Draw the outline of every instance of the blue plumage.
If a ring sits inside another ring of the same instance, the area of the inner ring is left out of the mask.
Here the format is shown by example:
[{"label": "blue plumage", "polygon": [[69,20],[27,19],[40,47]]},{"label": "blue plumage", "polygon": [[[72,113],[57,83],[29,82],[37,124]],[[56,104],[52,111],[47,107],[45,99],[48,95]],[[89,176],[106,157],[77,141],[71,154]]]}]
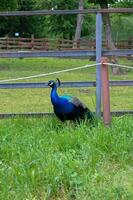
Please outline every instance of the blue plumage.
[{"label": "blue plumage", "polygon": [[[86,107],[86,105],[81,102],[77,97],[67,96],[59,96],[57,92],[57,83],[55,81],[51,80],[48,83],[48,85],[52,88],[50,96],[51,97],[51,101],[53,105],[54,112],[59,119],[63,122],[66,120],[69,120],[78,121],[82,119],[88,118],[91,122],[93,119],[93,115],[91,111]],[[60,82],[58,79],[58,84],[59,86]]]}]

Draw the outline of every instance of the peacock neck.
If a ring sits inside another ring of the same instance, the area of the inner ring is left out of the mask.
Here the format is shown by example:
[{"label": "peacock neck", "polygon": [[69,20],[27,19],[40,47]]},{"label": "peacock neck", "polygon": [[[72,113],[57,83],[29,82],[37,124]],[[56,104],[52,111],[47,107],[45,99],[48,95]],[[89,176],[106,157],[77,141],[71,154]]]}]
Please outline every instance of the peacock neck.
[{"label": "peacock neck", "polygon": [[53,104],[58,104],[59,100],[59,97],[57,93],[57,86],[55,84],[51,91],[51,100]]}]

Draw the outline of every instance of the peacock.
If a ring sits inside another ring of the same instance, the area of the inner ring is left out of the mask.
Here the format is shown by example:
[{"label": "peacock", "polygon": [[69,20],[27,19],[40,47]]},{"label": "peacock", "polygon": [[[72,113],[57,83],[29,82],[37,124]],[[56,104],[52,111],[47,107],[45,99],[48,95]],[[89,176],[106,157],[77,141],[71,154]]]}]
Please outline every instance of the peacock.
[{"label": "peacock", "polygon": [[63,122],[66,120],[70,120],[79,122],[82,120],[87,119],[91,122],[93,122],[94,117],[93,114],[88,107],[77,98],[78,97],[63,95],[65,96],[59,96],[57,92],[57,89],[60,85],[60,81],[58,78],[57,81],[58,82],[51,80],[48,82],[48,86],[49,86],[52,88],[50,96],[54,111],[55,115]]}]

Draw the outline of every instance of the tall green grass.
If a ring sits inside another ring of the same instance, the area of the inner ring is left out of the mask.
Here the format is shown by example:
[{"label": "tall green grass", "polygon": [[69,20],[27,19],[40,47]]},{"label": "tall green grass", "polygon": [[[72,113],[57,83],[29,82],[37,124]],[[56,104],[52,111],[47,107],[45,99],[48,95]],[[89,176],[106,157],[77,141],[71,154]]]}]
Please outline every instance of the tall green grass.
[{"label": "tall green grass", "polygon": [[54,200],[69,200],[73,199],[94,200],[132,200],[133,198],[133,118],[129,116],[123,116],[125,117],[113,118],[112,124],[109,128],[105,128],[101,122],[98,122],[97,126],[91,127],[86,123],[76,125],[68,122],[64,123],[60,123],[56,118],[30,119],[21,118],[4,120],[0,120],[0,200],[43,200],[47,199]]},{"label": "tall green grass", "polygon": [[[28,119],[22,118],[3,120],[0,121],[0,200],[48,200],[69,200],[73,199],[94,200],[117,200],[128,200],[133,199],[133,118],[128,116],[113,118],[112,125],[106,129],[100,121],[96,127],[91,127],[85,123],[78,125],[67,123],[62,124],[55,118]],[[89,60],[41,58],[42,59],[0,59],[0,79],[5,79],[43,73],[89,64]],[[52,108],[49,96],[50,90],[46,89],[31,89],[11,90],[1,89],[0,112],[27,112],[52,111]],[[132,87],[116,87],[110,89],[111,97],[111,110],[133,109],[132,92]],[[73,89],[59,89],[60,94],[69,94],[77,96],[86,103],[91,110],[95,110],[95,88],[85,88]],[[95,80],[95,69],[91,68],[71,73],[60,74],[59,78],[63,81],[86,81]],[[122,76],[109,76],[114,80],[122,79],[123,80],[133,80],[133,72],[130,72]],[[51,77],[35,79],[29,81],[46,81],[57,77],[52,75]],[[127,64],[125,60],[121,60],[120,63],[131,65],[131,61]]]}]

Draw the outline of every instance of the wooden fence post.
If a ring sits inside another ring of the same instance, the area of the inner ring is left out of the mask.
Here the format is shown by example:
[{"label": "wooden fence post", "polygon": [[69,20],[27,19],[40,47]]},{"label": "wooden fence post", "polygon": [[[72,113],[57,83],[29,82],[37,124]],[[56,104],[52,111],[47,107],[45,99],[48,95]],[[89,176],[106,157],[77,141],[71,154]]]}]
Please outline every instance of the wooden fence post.
[{"label": "wooden fence post", "polygon": [[8,49],[9,37],[10,36],[6,35],[6,49]]},{"label": "wooden fence post", "polygon": [[102,57],[101,61],[102,65],[102,93],[103,109],[103,117],[104,123],[106,126],[110,125],[111,120],[110,109],[110,101],[109,86],[109,80],[108,69],[108,65],[103,63],[107,63],[108,61],[109,60],[105,57]]},{"label": "wooden fence post", "polygon": [[31,37],[31,49],[34,50],[34,34],[32,34]]},{"label": "wooden fence post", "polygon": [[80,39],[78,39],[77,42],[77,49],[80,49]]},{"label": "wooden fence post", "polygon": [[61,45],[62,41],[60,37],[57,41],[57,48],[60,52],[61,48]]}]

